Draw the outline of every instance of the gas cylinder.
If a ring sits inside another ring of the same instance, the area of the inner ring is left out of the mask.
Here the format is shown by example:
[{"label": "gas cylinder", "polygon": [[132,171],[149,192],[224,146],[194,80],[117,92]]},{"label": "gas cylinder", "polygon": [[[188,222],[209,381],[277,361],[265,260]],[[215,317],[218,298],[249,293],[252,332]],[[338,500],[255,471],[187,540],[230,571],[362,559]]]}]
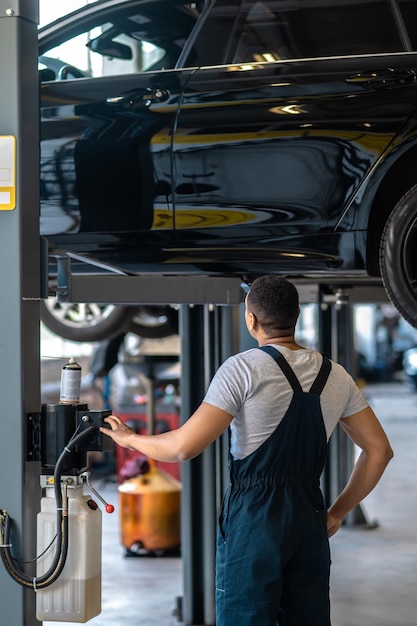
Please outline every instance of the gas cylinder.
[{"label": "gas cylinder", "polygon": [[118,487],[119,494],[121,538],[123,545],[130,551],[136,552],[140,549],[150,552],[169,551],[178,549],[180,545],[180,527],[181,483],[173,477],[158,467],[155,461],[149,459],[149,468],[147,472],[127,480]]}]

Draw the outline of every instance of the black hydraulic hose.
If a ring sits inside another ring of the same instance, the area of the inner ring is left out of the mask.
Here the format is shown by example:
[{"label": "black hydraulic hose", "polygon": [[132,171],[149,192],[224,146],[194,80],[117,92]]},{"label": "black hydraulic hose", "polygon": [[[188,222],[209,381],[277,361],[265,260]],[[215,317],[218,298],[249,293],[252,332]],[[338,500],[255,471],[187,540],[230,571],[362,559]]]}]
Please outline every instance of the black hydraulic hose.
[{"label": "black hydraulic hose", "polygon": [[79,441],[91,435],[95,430],[95,426],[90,426],[74,437],[67,444],[59,457],[55,466],[54,475],[54,490],[57,509],[57,545],[53,561],[47,572],[38,577],[32,577],[15,567],[9,544],[10,534],[10,517],[6,515],[4,530],[3,545],[0,549],[1,553],[1,557],[7,571],[12,578],[22,586],[31,587],[35,590],[49,586],[58,579],[65,565],[68,552],[68,502],[66,497],[64,508],[61,487],[62,464],[67,454],[69,454]]}]

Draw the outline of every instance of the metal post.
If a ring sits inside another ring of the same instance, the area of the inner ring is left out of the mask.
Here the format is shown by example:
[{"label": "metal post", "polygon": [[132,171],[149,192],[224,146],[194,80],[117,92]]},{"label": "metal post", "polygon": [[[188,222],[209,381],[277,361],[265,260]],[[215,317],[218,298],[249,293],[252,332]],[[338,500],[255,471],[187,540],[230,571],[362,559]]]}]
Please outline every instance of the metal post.
[{"label": "metal post", "polygon": [[[184,624],[204,624],[204,583],[202,571],[203,514],[201,500],[203,469],[202,455],[182,464],[181,474],[182,480],[182,541],[184,596],[182,600],[182,616]],[[181,363],[181,418],[182,422],[186,421],[200,403],[204,392],[204,351],[203,328],[203,310],[201,306],[191,308],[183,304],[180,309]]]},{"label": "metal post", "polygon": [[[349,291],[345,289],[335,289],[334,294],[322,294],[323,305],[321,309],[320,337],[321,349],[335,361],[339,362],[355,378],[356,368],[353,335],[353,324],[352,307],[349,301]],[[341,428],[338,426],[330,439],[328,458],[323,477],[324,493],[327,507],[334,500],[346,484],[354,466],[354,445]],[[351,526],[361,524],[369,525],[359,504],[345,517],[344,525]]]},{"label": "metal post", "polygon": [[[220,448],[218,440],[203,453],[203,517],[204,521],[203,532],[203,568],[204,590],[204,624],[215,624],[215,564],[217,520],[219,511],[218,506],[219,497],[218,490],[218,473]],[[204,390],[206,390],[215,372],[221,363],[221,347],[223,327],[221,323],[223,307],[212,307],[205,305],[204,311],[205,374]]]},{"label": "metal post", "polygon": [[[322,476],[321,483],[327,508],[337,496],[339,491],[338,457],[339,451],[338,438],[332,437],[329,442],[328,454],[325,467]],[[325,303],[319,309],[319,347],[320,351],[332,358],[332,343],[333,335],[332,331],[333,323],[333,309]]]},{"label": "metal post", "polygon": [[[40,278],[39,196],[39,109],[37,57],[38,53],[38,0],[0,0],[0,84],[1,90],[0,115],[0,284],[2,299],[0,315],[0,395],[2,402],[0,418],[2,433],[0,440],[0,508],[6,509],[14,522],[13,551],[25,560],[33,559],[36,551],[35,533],[36,525],[34,517],[39,507],[40,495],[39,478],[40,468],[36,462],[27,463],[27,414],[40,412],[39,318]],[[35,593],[20,586],[11,579],[0,563],[0,593],[1,621],[5,624],[33,626],[39,623],[35,616]],[[12,143],[13,149],[12,157],[8,151]]]},{"label": "metal post", "polygon": [[[196,458],[182,465],[182,547],[184,571],[184,595],[182,609],[184,624],[198,624],[211,626],[215,624],[215,554],[217,522],[221,501],[226,483],[227,457],[227,433]],[[219,366],[233,351],[232,328],[234,319],[231,312],[231,307],[211,307],[206,305],[193,307],[181,307],[180,321],[181,347],[181,377],[182,419],[186,420],[199,405],[212,377]]]},{"label": "metal post", "polygon": [[[229,356],[240,351],[241,327],[241,310],[243,305],[229,307],[221,307],[221,329],[220,352],[220,362],[224,362]],[[217,443],[218,448],[216,473],[217,479],[217,484],[216,488],[217,498],[216,506],[219,513],[222,501],[230,480],[228,463],[229,445],[229,433],[225,432],[221,437]],[[249,335],[245,329],[244,334]]]}]

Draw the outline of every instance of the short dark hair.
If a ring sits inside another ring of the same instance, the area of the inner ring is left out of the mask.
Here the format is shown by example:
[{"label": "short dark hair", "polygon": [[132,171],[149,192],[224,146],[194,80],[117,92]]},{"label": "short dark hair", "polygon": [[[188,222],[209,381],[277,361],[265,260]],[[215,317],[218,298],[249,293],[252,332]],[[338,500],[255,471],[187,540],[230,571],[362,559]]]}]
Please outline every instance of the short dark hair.
[{"label": "short dark hair", "polygon": [[286,279],[275,275],[264,275],[254,280],[247,295],[247,304],[248,310],[254,314],[268,336],[274,331],[293,330],[297,321],[299,310],[299,297],[296,287]]}]

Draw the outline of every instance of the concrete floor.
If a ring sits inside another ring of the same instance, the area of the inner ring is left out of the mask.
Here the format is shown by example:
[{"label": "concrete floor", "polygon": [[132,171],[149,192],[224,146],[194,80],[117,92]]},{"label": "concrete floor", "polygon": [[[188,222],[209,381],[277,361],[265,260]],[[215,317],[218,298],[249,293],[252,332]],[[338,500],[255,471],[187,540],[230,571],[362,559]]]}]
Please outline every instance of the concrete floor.
[{"label": "concrete floor", "polygon": [[[332,626],[417,626],[417,392],[409,390],[401,383],[367,386],[365,393],[388,433],[396,455],[379,485],[362,505],[362,511],[369,522],[377,521],[377,527],[372,529],[361,526],[345,527],[331,540],[332,558],[331,596],[332,604]],[[127,558],[119,537],[119,520],[116,511],[113,515],[103,514],[103,595],[102,614],[88,622],[93,626],[180,626],[175,614],[176,598],[182,595],[182,563],[180,558]],[[116,480],[102,479],[93,482],[97,489],[117,508],[118,498]],[[53,626],[59,626],[58,622],[47,622]]]}]

